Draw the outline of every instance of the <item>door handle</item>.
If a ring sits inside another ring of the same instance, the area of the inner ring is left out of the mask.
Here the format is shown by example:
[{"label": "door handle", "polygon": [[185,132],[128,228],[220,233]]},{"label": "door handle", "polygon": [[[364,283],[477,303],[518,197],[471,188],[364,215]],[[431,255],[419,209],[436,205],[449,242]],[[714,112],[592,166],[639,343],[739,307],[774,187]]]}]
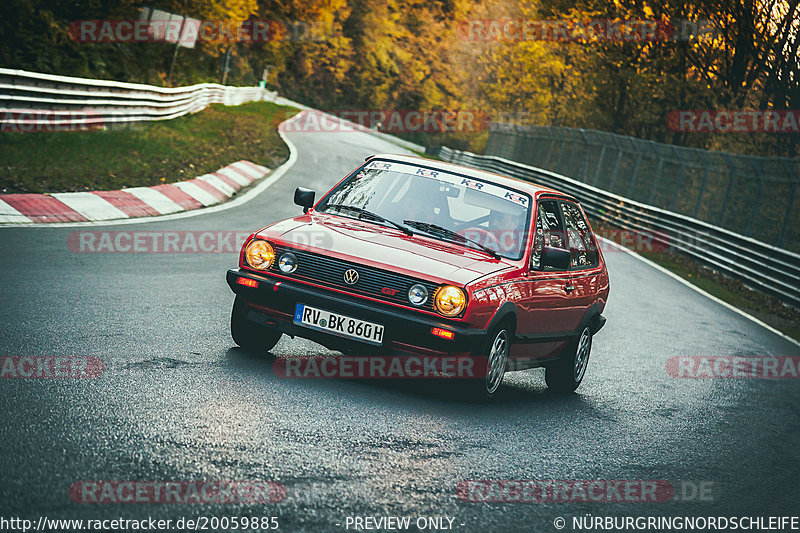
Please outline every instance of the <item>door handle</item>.
[{"label": "door handle", "polygon": [[575,290],[575,286],[573,284],[569,283],[567,283],[564,287],[564,289],[568,294]]}]

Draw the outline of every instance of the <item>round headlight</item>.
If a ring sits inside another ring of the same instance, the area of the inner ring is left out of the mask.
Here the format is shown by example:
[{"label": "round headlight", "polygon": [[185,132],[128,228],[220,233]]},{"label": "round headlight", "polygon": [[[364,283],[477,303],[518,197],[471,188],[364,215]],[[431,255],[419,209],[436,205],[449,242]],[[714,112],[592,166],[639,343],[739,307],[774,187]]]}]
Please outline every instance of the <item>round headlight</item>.
[{"label": "round headlight", "polygon": [[414,284],[409,290],[408,294],[408,298],[411,303],[416,306],[421,306],[427,301],[429,293],[426,287],[420,284]]},{"label": "round headlight", "polygon": [[272,265],[275,259],[275,253],[273,248],[267,241],[256,239],[248,244],[245,251],[245,257],[248,264],[252,267],[259,270],[266,270]]},{"label": "round headlight", "polygon": [[279,259],[278,264],[280,271],[287,274],[294,272],[297,268],[299,264],[295,255],[287,252],[282,254]]},{"label": "round headlight", "polygon": [[466,296],[463,290],[454,286],[443,286],[437,290],[434,297],[436,308],[442,315],[450,317],[460,314],[464,309],[466,305]]}]

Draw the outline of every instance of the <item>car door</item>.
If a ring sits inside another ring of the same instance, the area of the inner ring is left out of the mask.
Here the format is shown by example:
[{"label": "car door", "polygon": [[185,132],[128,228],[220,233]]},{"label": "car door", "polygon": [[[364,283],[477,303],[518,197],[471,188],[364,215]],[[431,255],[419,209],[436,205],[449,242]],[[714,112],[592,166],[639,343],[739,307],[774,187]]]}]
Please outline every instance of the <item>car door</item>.
[{"label": "car door", "polygon": [[571,255],[569,280],[565,288],[569,302],[567,306],[567,311],[564,315],[564,327],[567,332],[575,332],[580,326],[588,311],[595,301],[598,290],[600,272],[599,265],[599,254],[596,242],[584,213],[576,202],[561,199],[559,203],[564,222],[566,245]]},{"label": "car door", "polygon": [[517,303],[518,321],[516,336],[516,353],[521,357],[545,358],[558,351],[563,345],[565,325],[572,310],[573,300],[567,292],[566,287],[572,278],[570,271],[559,271],[541,265],[541,253],[544,246],[567,249],[565,227],[558,199],[545,197],[537,200],[535,218],[534,235],[529,270],[521,286],[521,296]]}]

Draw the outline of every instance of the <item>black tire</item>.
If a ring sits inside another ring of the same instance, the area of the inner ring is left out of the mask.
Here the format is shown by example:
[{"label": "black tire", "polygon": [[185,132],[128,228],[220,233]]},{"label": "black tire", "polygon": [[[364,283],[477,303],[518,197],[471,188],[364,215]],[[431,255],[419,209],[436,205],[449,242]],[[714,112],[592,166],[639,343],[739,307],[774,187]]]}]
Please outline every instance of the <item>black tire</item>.
[{"label": "black tire", "polygon": [[[472,400],[485,401],[494,399],[500,390],[506,369],[513,336],[513,331],[509,323],[504,323],[492,329],[480,354],[473,357],[475,374],[480,377],[465,380],[465,392]],[[495,353],[496,349],[500,351]]]},{"label": "black tire", "polygon": [[232,339],[237,345],[248,351],[255,353],[263,353],[269,351],[278,343],[282,336],[282,334],[279,330],[265,326],[261,326],[246,319],[246,306],[241,297],[237,295],[234,302],[231,314],[230,326]]},{"label": "black tire", "polygon": [[568,343],[557,362],[553,363],[546,368],[545,377],[548,388],[553,392],[560,393],[570,393],[575,391],[581,383],[587,369],[592,343],[592,334],[591,329],[587,324],[578,336]]}]

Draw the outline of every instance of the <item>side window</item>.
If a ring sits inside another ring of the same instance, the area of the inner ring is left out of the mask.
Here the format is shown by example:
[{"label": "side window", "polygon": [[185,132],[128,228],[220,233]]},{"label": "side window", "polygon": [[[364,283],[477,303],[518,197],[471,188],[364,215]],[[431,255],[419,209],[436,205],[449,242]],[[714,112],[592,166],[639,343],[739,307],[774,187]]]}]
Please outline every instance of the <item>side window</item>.
[{"label": "side window", "polygon": [[587,222],[577,205],[571,202],[561,202],[566,231],[567,245],[571,253],[571,267],[573,270],[590,268],[598,266],[599,262],[599,257],[595,241]]},{"label": "side window", "polygon": [[[544,270],[541,266],[541,253],[544,246],[566,249],[564,234],[564,226],[562,222],[559,206],[557,201],[553,200],[543,200],[538,202],[537,213],[536,231],[534,239],[531,262],[531,268],[534,270]],[[549,266],[546,270],[552,270]]]}]

